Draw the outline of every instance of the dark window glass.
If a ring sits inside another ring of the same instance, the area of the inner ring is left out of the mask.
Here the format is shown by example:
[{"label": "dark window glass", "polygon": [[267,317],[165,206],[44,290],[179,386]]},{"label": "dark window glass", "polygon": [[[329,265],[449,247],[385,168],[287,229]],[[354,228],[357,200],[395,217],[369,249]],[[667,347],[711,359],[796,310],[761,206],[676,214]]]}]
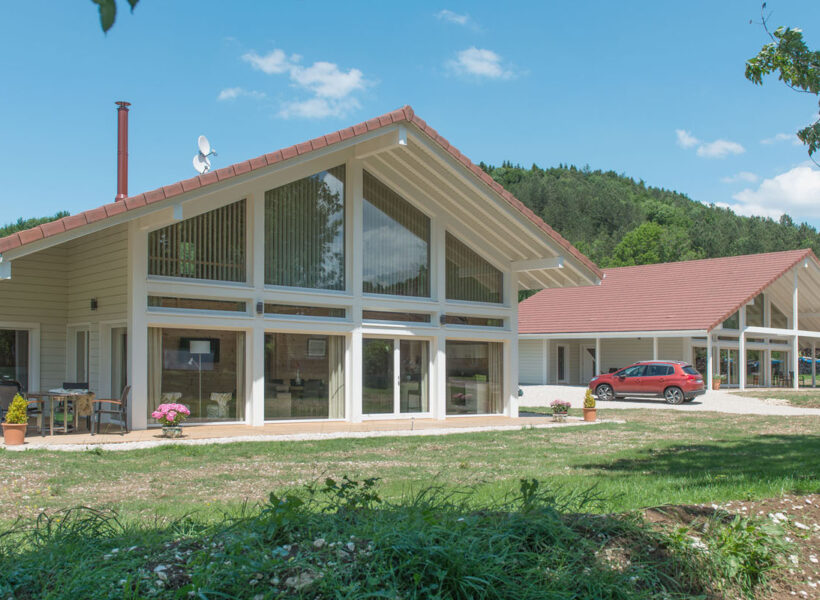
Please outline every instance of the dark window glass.
[{"label": "dark window glass", "polygon": [[454,315],[445,315],[445,324],[452,325],[462,325],[484,327],[503,327],[504,323],[503,319],[495,318],[478,317]]},{"label": "dark window glass", "polygon": [[246,278],[245,232],[246,214],[246,200],[242,200],[151,232],[148,237],[148,271],[149,275],[238,282],[244,282]]},{"label": "dark window glass", "polygon": [[265,314],[288,315],[293,315],[317,317],[342,318],[346,318],[346,310],[342,308],[278,304],[265,303],[264,310]]},{"label": "dark window glass", "polygon": [[639,377],[644,375],[646,369],[646,365],[637,365],[625,369],[619,372],[618,375],[620,377]]},{"label": "dark window glass", "polygon": [[23,390],[29,390],[28,372],[29,334],[27,330],[5,330],[0,330],[0,378],[15,381],[21,384]]},{"label": "dark window glass", "polygon": [[788,329],[788,320],[785,314],[781,311],[773,304],[771,304],[771,327],[773,328]]},{"label": "dark window glass", "polygon": [[271,285],[336,290],[343,290],[345,285],[344,253],[344,233],[345,205],[344,198],[345,168],[343,165],[265,192],[265,283]]},{"label": "dark window glass", "polygon": [[691,366],[685,366],[684,368],[683,366],[683,371],[685,374],[692,375],[698,375],[700,374],[696,369]]},{"label": "dark window glass", "polygon": [[186,310],[205,310],[216,311],[247,312],[247,307],[246,302],[238,301],[201,299],[170,297],[148,296],[148,308],[164,308]]},{"label": "dark window glass", "polygon": [[755,326],[760,327],[764,326],[764,298],[763,294],[759,294],[750,305],[746,306],[746,326]]},{"label": "dark window glass", "polygon": [[427,216],[368,173],[364,171],[363,210],[363,292],[372,293],[426,297],[430,295],[429,267],[430,261],[430,220]]},{"label": "dark window glass", "polygon": [[458,300],[497,303],[503,302],[503,274],[489,263],[448,232],[446,238],[446,298],[452,300]]},{"label": "dark window glass", "polygon": [[735,313],[725,320],[722,325],[724,329],[739,329],[739,313],[735,311]]},{"label": "dark window glass", "polygon": [[394,321],[405,322],[431,323],[431,315],[422,313],[413,313],[391,312],[383,311],[363,310],[363,320]]},{"label": "dark window glass", "polygon": [[447,373],[446,410],[447,414],[477,414],[500,413],[503,409],[502,383],[503,379],[503,347],[502,343],[457,341],[448,341],[446,343],[446,369]]},{"label": "dark window glass", "polygon": [[646,376],[664,376],[672,374],[674,368],[669,365],[656,365],[648,365],[646,369]]}]

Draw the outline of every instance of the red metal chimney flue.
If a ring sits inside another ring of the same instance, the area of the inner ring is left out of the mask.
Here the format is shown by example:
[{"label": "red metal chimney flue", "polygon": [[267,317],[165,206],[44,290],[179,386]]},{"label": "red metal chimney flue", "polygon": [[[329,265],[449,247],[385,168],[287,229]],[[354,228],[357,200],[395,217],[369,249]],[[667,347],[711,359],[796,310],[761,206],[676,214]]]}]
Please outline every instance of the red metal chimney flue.
[{"label": "red metal chimney flue", "polygon": [[128,115],[130,103],[122,101],[117,101],[118,109],[118,130],[117,153],[117,194],[115,198],[116,201],[123,201],[128,195]]}]

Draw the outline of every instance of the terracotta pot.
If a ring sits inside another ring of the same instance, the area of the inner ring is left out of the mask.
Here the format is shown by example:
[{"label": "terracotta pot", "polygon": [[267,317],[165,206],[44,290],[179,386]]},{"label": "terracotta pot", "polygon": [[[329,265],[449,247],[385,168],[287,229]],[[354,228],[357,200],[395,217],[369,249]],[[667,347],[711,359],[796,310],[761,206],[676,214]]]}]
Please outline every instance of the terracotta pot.
[{"label": "terracotta pot", "polygon": [[6,446],[23,445],[27,428],[27,424],[14,424],[2,423],[4,441]]},{"label": "terracotta pot", "polygon": [[597,408],[583,408],[583,415],[584,421],[589,422],[595,422],[597,419]]},{"label": "terracotta pot", "polygon": [[712,385],[712,389],[715,390],[719,390],[721,385],[721,380],[719,379],[713,379]]}]

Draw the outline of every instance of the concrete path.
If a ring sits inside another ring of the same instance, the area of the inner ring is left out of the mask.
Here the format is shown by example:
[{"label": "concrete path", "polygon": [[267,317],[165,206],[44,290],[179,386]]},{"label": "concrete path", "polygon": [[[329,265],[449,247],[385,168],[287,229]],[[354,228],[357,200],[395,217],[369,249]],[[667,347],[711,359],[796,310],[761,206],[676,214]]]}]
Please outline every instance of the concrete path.
[{"label": "concrete path", "polygon": [[[652,409],[690,411],[710,411],[737,414],[799,416],[804,415],[820,415],[820,409],[794,407],[784,404],[782,400],[743,397],[732,394],[731,391],[710,391],[692,401],[679,405],[669,405],[662,399],[631,399],[602,402],[597,403],[599,408]],[[519,400],[519,407],[536,406],[548,406],[555,398],[570,401],[573,407],[582,407],[586,386],[532,385],[521,387],[524,394]]]}]

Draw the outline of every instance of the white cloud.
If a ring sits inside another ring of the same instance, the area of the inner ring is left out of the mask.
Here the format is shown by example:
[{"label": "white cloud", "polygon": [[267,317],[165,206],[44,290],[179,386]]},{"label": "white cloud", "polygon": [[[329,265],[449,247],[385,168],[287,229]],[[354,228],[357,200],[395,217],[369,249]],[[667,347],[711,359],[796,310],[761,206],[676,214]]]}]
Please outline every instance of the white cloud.
[{"label": "white cloud", "polygon": [[765,216],[777,218],[786,212],[796,220],[815,220],[820,218],[820,169],[804,164],[761,182],[757,189],[747,188],[733,195],[734,203],[720,205],[730,208],[738,214]]},{"label": "white cloud", "polygon": [[677,129],[676,132],[678,145],[686,149],[696,146],[699,142],[699,140],[691,134],[691,132],[681,129]]},{"label": "white cloud", "polygon": [[253,51],[244,54],[241,59],[249,63],[252,67],[269,75],[287,75],[293,88],[302,93],[302,97],[284,101],[278,115],[283,118],[321,118],[342,116],[360,107],[360,103],[355,94],[362,91],[372,84],[359,69],[353,68],[346,71],[339,68],[337,64],[326,61],[318,61],[308,66],[299,65],[302,57],[296,54],[288,56],[282,49],[275,49],[267,54],[261,55]]},{"label": "white cloud", "polygon": [[460,14],[448,9],[444,9],[435,14],[437,19],[464,27],[468,27],[477,31],[481,29],[476,22],[467,14]]},{"label": "white cloud", "polygon": [[448,61],[447,65],[450,69],[459,74],[491,79],[511,79],[515,74],[511,68],[502,64],[502,58],[496,53],[490,50],[472,47],[457,53],[456,59]]},{"label": "white cloud", "polygon": [[774,136],[761,140],[761,144],[767,145],[771,145],[777,143],[787,141],[791,141],[792,145],[799,146],[804,145],[794,133],[779,133]]},{"label": "white cloud", "polygon": [[234,100],[240,97],[250,97],[256,99],[260,99],[265,97],[265,93],[253,90],[246,90],[241,87],[233,87],[221,90],[217,98],[218,101]]},{"label": "white cloud", "polygon": [[755,183],[757,182],[759,178],[756,174],[750,172],[742,171],[734,175],[722,178],[721,181],[725,183],[736,183],[738,182]]},{"label": "white cloud", "polygon": [[706,158],[724,158],[732,154],[736,155],[745,152],[745,148],[739,143],[723,139],[719,139],[712,142],[701,144],[697,150],[697,155]]}]

